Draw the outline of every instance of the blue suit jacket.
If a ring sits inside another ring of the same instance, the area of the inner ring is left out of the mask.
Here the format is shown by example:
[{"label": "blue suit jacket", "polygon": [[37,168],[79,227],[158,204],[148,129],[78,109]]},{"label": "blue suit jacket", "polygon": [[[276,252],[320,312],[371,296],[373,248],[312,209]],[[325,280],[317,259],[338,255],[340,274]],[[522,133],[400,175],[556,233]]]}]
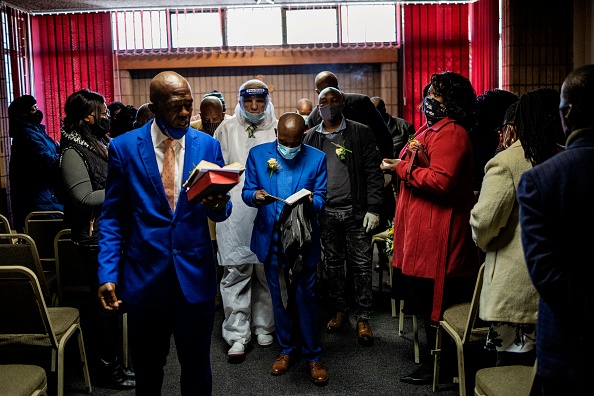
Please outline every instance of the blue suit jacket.
[{"label": "blue suit jacket", "polygon": [[[251,149],[248,156],[245,173],[245,181],[242,192],[242,198],[246,205],[258,208],[251,239],[251,249],[257,256],[259,261],[264,262],[270,250],[271,243],[274,239],[272,235],[276,216],[276,210],[275,205],[285,205],[279,201],[266,205],[257,204],[254,197],[257,190],[264,189],[271,195],[278,196],[277,183],[283,183],[283,172],[290,171],[282,168],[270,175],[270,171],[267,166],[267,159],[272,158],[280,158],[276,148],[277,140],[256,146]],[[294,170],[291,194],[305,188],[313,193],[313,205],[306,205],[306,212],[309,216],[312,226],[312,244],[309,256],[306,263],[315,265],[321,259],[321,252],[317,214],[323,210],[326,200],[327,177],[326,162],[326,156],[323,152],[308,145],[302,144],[301,150],[293,161],[296,161]],[[280,196],[281,199],[289,196]]]},{"label": "blue suit jacket", "polygon": [[[149,304],[158,302],[165,295],[176,275],[186,299],[191,303],[205,302],[216,296],[216,266],[206,217],[221,222],[231,214],[232,205],[230,200],[223,212],[217,212],[197,202],[188,202],[185,190],[180,193],[175,212],[171,212],[161,180],[150,132],[152,121],[139,128],[119,136],[111,141],[109,148],[109,162],[105,198],[100,219],[101,227],[99,242],[99,284],[110,282],[118,283],[118,297],[135,304]],[[186,135],[183,180],[187,179],[193,167],[203,159],[223,166],[224,162],[219,142],[206,134],[190,128]]]},{"label": "blue suit jacket", "polygon": [[592,357],[594,345],[588,330],[583,325],[594,313],[594,262],[592,248],[594,233],[592,226],[594,222],[594,128],[575,130],[567,139],[567,149],[522,174],[517,191],[517,198],[520,205],[520,220],[523,249],[530,276],[540,296],[538,316],[537,341],[538,374],[545,378],[563,380],[579,379],[586,382],[594,368]]}]

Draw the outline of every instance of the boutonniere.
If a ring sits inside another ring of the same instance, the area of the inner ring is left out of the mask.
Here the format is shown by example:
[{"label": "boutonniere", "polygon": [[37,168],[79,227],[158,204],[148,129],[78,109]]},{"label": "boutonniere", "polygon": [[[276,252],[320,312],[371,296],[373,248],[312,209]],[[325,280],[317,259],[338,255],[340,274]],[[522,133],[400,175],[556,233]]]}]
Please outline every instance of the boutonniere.
[{"label": "boutonniere", "polygon": [[267,162],[267,166],[270,173],[269,172],[270,178],[271,178],[274,172],[279,170],[280,168],[280,166],[275,158],[270,158]]},{"label": "boutonniere", "polygon": [[389,224],[390,227],[387,232],[388,236],[389,237],[385,238],[386,247],[384,251],[388,256],[393,254],[393,250],[394,232],[394,225],[393,221],[390,221]]},{"label": "boutonniere", "polygon": [[332,144],[336,146],[336,150],[335,151],[337,156],[342,160],[344,160],[346,156],[346,153],[352,153],[352,150],[350,150],[343,146],[332,142]]},{"label": "boutonniere", "polygon": [[408,138],[408,144],[411,149],[412,149],[418,146],[420,143],[419,141],[415,139],[413,134],[410,134]]}]

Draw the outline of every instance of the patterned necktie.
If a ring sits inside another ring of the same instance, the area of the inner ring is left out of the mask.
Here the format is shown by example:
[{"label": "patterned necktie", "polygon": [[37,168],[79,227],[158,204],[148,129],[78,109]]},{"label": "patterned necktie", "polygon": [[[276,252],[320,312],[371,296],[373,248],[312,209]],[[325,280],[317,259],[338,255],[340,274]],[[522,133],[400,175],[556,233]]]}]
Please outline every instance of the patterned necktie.
[{"label": "patterned necktie", "polygon": [[254,133],[256,126],[252,124],[253,125],[248,126],[246,130],[248,133],[248,138],[255,138]]},{"label": "patterned necktie", "polygon": [[174,195],[175,187],[175,161],[176,153],[175,155],[174,144],[176,143],[176,139],[168,138],[164,141],[166,147],[165,148],[162,173],[161,176],[162,181],[169,204],[172,211],[176,210],[175,209],[175,199]]}]

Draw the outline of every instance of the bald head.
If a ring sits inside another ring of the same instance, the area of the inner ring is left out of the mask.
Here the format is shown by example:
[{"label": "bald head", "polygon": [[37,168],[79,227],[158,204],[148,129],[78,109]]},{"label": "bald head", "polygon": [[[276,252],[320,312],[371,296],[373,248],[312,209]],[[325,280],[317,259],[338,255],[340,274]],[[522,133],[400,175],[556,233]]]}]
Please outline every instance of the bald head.
[{"label": "bald head", "polygon": [[559,109],[561,110],[563,128],[566,135],[575,130],[588,127],[594,127],[594,117],[591,116],[591,112],[594,107],[594,64],[580,67],[572,71],[566,78],[561,88]]},{"label": "bald head", "polygon": [[311,100],[306,98],[301,98],[297,103],[297,107],[296,107],[298,114],[306,116],[310,114],[313,109],[313,104]]},{"label": "bald head", "polygon": [[187,80],[178,73],[171,71],[165,71],[158,74],[152,79],[149,87],[151,104],[149,108],[156,116],[160,116],[171,126],[175,128],[184,128],[188,126],[193,109],[193,99],[190,86]]},{"label": "bald head", "polygon": [[281,115],[279,119],[277,128],[278,132],[278,136],[277,136],[279,144],[288,147],[296,147],[300,145],[304,137],[304,133],[306,128],[304,119],[298,113],[289,112]]},{"label": "bald head", "polygon": [[210,122],[217,123],[223,122],[224,115],[223,110],[223,106],[221,102],[217,97],[213,96],[205,96],[202,100],[200,104],[200,115],[202,120],[206,120]]},{"label": "bald head", "polygon": [[338,79],[335,74],[329,71],[322,71],[316,76],[315,81],[315,89],[318,94],[325,88],[329,87],[333,87],[339,89]]}]

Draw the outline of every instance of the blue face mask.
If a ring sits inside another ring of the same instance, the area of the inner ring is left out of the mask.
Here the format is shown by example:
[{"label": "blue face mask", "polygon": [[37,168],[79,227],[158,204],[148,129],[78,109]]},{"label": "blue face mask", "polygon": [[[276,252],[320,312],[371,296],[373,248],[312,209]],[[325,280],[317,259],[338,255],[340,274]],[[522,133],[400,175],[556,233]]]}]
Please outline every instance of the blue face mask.
[{"label": "blue face mask", "polygon": [[266,114],[263,112],[259,114],[255,114],[244,111],[244,115],[248,122],[253,125],[259,125],[264,119]]},{"label": "blue face mask", "polygon": [[290,148],[282,145],[281,144],[277,144],[277,150],[281,156],[285,159],[290,160],[294,158],[299,153],[301,149],[301,145],[294,147]]},{"label": "blue face mask", "polygon": [[160,115],[155,115],[155,121],[157,125],[165,135],[167,135],[177,140],[181,138],[186,134],[189,129],[189,125],[184,128],[174,128],[167,123]]}]

